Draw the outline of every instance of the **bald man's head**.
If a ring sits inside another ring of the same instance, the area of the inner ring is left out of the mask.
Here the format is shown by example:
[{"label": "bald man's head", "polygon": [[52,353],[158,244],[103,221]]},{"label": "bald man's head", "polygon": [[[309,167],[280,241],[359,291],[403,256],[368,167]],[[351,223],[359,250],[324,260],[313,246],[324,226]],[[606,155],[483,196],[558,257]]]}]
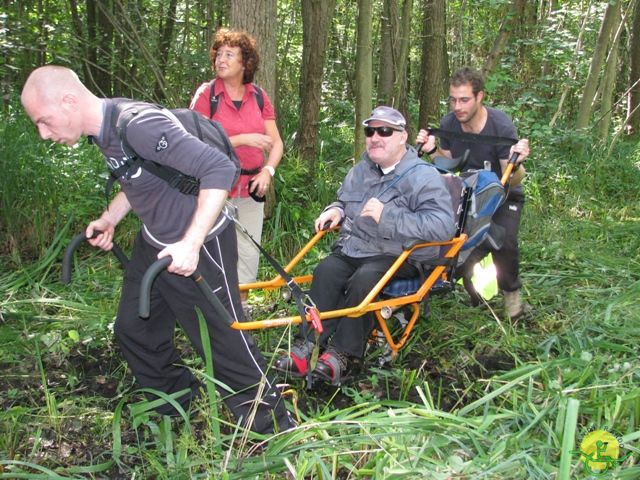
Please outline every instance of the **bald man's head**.
[{"label": "bald man's head", "polygon": [[96,106],[100,106],[100,100],[91,93],[82,83],[73,71],[65,67],[51,65],[38,68],[30,74],[22,90],[21,100],[27,114],[37,126],[40,136],[44,139],[50,139],[56,142],[71,145],[75,144],[83,134],[95,134],[91,128],[95,129]]}]

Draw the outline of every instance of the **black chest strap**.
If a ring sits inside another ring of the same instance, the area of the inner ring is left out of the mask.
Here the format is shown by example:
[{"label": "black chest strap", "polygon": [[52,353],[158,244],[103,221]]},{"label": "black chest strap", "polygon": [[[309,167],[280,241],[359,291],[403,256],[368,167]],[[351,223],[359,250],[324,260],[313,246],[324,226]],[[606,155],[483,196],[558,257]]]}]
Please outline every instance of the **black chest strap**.
[{"label": "black chest strap", "polygon": [[[131,118],[123,120],[121,127],[119,118],[122,111],[119,105],[115,105],[113,111],[111,120],[116,127],[121,141],[123,151],[126,158],[121,166],[111,171],[105,186],[105,196],[108,205],[113,185],[119,178],[123,177],[127,180],[141,168],[167,182],[171,188],[174,188],[186,195],[191,195],[198,196],[200,187],[200,180],[192,176],[187,175],[172,167],[167,165],[163,165],[153,161],[149,161],[139,157],[131,147],[127,139],[127,127],[132,118],[139,113],[137,109],[131,109],[129,113]],[[197,136],[202,142],[203,138],[203,133],[197,118],[195,122],[197,132]],[[198,114],[193,112],[194,116]]]}]

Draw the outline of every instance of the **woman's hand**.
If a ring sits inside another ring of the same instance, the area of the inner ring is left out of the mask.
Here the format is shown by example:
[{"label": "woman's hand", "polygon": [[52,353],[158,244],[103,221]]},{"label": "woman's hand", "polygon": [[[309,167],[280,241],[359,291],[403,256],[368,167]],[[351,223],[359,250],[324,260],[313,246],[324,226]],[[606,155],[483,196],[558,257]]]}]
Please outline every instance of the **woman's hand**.
[{"label": "woman's hand", "polygon": [[260,173],[251,178],[249,185],[249,191],[261,197],[265,195],[268,189],[272,179],[270,172],[266,169],[262,169]]}]

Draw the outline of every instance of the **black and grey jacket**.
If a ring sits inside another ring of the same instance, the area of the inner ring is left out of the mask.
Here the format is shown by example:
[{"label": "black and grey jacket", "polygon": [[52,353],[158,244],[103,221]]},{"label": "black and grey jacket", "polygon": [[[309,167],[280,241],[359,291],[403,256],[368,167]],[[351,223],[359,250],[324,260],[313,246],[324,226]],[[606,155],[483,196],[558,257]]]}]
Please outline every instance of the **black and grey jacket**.
[{"label": "black and grey jacket", "polygon": [[[327,207],[337,207],[343,211],[343,223],[336,246],[341,247],[343,254],[353,257],[366,257],[385,254],[396,256],[402,252],[403,246],[415,240],[424,241],[445,241],[451,239],[455,232],[455,220],[450,194],[437,170],[420,159],[412,147],[408,147],[406,153],[393,171],[385,175],[365,152],[359,162],[347,174],[338,192],[338,200]],[[359,215],[368,200],[374,196],[385,205],[378,225],[371,217],[363,217]],[[421,262],[436,258],[440,252],[438,247],[419,249],[411,255],[412,261]]]},{"label": "black and grey jacket", "polygon": [[[227,155],[213,148],[187,132],[167,109],[149,108],[141,112],[127,127],[127,140],[138,155],[148,160],[172,167],[184,173],[200,179],[200,189],[216,189],[229,190],[235,181],[237,168]],[[148,242],[159,248],[181,240],[190,224],[197,206],[198,196],[186,195],[173,188],[164,180],[139,167],[139,169],[117,179],[133,210],[143,223],[143,235]],[[125,99],[106,99],[105,104],[104,120],[99,136],[93,139],[104,155],[108,168],[112,171],[121,166],[126,158],[116,126],[117,120],[113,114],[115,105],[123,101],[132,102]],[[229,221],[222,213],[216,221],[207,241],[222,231]]]}]

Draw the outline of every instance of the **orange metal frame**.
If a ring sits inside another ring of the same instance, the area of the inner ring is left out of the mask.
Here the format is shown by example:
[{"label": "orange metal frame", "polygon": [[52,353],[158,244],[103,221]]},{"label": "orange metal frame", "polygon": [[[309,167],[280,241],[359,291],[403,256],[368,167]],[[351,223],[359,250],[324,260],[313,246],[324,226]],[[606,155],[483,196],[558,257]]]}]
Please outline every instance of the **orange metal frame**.
[{"label": "orange metal frame", "polygon": [[[444,257],[450,259],[454,259],[464,244],[467,238],[466,233],[445,242],[437,242],[421,243],[403,252],[360,304],[349,308],[320,312],[320,320],[326,320],[344,317],[359,317],[368,312],[374,312],[381,330],[394,356],[404,347],[419,316],[420,304],[427,296],[432,288],[439,279],[447,280],[448,265],[436,266],[425,279],[419,289],[413,294],[401,297],[385,299],[378,299],[379,295],[401,266],[413,251],[421,248],[437,246],[450,246]],[[398,340],[394,339],[385,319],[381,314],[381,310],[386,307],[395,309],[409,305],[412,309],[412,315],[400,334]],[[256,321],[242,322],[234,321],[231,327],[238,330],[252,330],[300,324],[302,320],[299,315],[288,317]],[[328,231],[320,231],[315,234],[300,251],[283,269],[289,274]],[[255,289],[271,290],[280,288],[286,285],[282,277],[278,275],[271,280],[240,285],[240,291],[249,291]],[[515,168],[513,163],[509,162],[504,171],[500,182],[505,185],[509,182]],[[305,284],[312,281],[313,275],[294,276],[293,279],[299,284]]]},{"label": "orange metal frame", "polygon": [[[456,257],[467,238],[466,233],[462,235],[446,242],[432,242],[418,244],[408,250],[403,251],[390,268],[359,305],[342,309],[320,312],[320,320],[326,320],[344,317],[359,317],[368,312],[374,312],[382,332],[394,356],[406,343],[419,316],[419,305],[429,293],[434,284],[441,278],[446,280],[448,265],[436,266],[425,279],[419,289],[413,294],[401,297],[385,299],[378,299],[379,295],[401,266],[413,251],[421,248],[439,246],[449,246],[444,258],[452,259]],[[385,306],[394,309],[408,305],[412,306],[412,315],[396,341],[393,337],[385,319],[380,312]],[[296,316],[245,322],[234,321],[231,327],[238,330],[252,330],[300,324],[302,320],[300,315]],[[318,231],[300,251],[283,269],[289,274],[328,231]],[[283,287],[287,283],[279,274],[270,280],[239,285],[242,292],[257,289],[271,290]],[[304,284],[312,281],[312,274],[292,277],[299,284]]]}]

